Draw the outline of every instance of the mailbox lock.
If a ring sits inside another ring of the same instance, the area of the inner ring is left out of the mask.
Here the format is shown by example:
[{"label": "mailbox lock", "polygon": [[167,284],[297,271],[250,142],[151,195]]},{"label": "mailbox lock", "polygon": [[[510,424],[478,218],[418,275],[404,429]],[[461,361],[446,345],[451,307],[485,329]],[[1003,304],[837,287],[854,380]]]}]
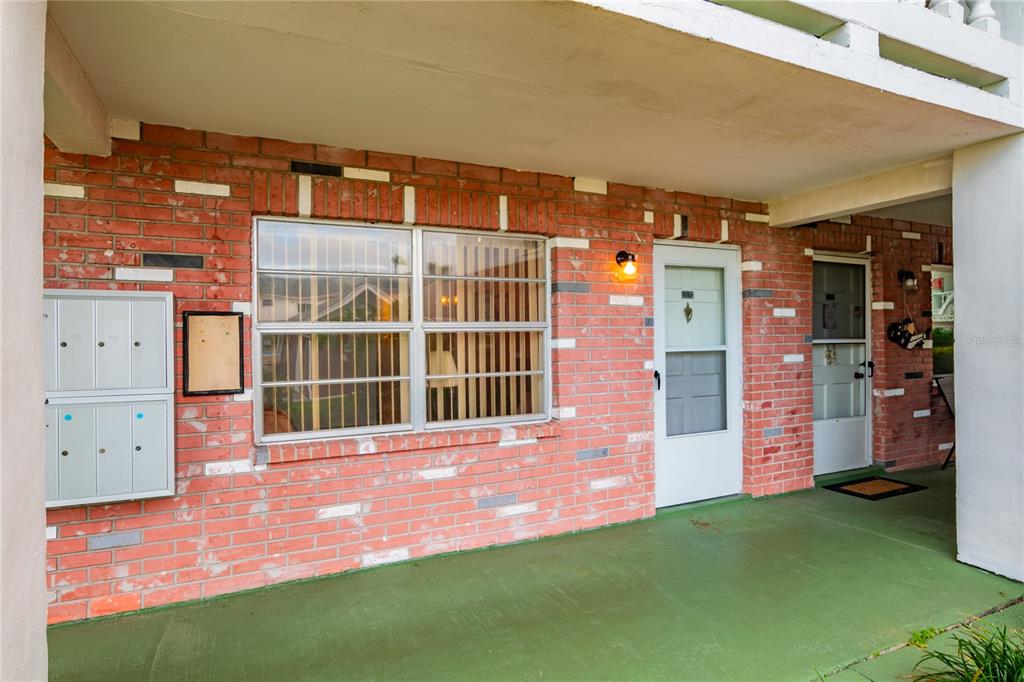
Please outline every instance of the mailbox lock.
[{"label": "mailbox lock", "polygon": [[69,452],[68,450],[62,450],[61,455],[64,456],[68,456]]},{"label": "mailbox lock", "polygon": [[59,345],[62,347],[62,348],[67,346],[67,342],[65,341],[61,341]]},{"label": "mailbox lock", "polygon": [[140,445],[136,445],[134,449],[136,450],[134,451],[141,451],[142,447]]},{"label": "mailbox lock", "polygon": [[99,347],[103,347],[105,346],[105,342],[104,341],[101,341],[97,343]]}]

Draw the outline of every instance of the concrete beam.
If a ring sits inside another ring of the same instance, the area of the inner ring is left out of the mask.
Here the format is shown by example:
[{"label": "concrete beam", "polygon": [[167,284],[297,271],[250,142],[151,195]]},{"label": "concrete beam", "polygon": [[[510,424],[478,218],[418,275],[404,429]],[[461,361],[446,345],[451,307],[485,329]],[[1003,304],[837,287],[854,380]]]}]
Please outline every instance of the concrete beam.
[{"label": "concrete beam", "polygon": [[45,112],[44,123],[45,134],[61,149],[65,151],[106,156],[110,154],[110,124],[107,110],[54,21],[48,17],[46,23],[45,54],[44,105]]},{"label": "concrete beam", "polygon": [[776,227],[788,227],[831,218],[872,211],[908,202],[940,196],[950,193],[952,186],[952,157],[945,157],[882,172],[769,202],[770,225]]}]

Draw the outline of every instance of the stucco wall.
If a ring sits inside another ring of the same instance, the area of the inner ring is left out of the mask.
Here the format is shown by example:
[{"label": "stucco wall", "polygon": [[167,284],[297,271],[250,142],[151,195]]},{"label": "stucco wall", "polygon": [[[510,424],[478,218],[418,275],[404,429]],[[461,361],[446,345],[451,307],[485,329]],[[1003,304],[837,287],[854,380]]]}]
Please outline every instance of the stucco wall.
[{"label": "stucco wall", "polygon": [[42,449],[42,365],[40,356],[42,303],[39,288],[41,277],[41,241],[43,93],[43,47],[46,4],[0,2],[0,680],[45,679],[47,666],[45,627],[46,595],[42,575],[45,552]]}]

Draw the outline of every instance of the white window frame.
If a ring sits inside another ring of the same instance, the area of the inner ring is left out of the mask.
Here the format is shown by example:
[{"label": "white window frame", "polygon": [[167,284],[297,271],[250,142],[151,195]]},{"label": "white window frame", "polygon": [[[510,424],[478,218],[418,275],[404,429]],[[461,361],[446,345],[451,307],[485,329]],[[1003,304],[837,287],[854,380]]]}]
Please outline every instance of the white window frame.
[{"label": "white window frame", "polygon": [[[437,227],[288,217],[261,216],[253,218],[252,233],[251,347],[253,423],[256,444],[267,444],[315,441],[364,436],[393,435],[544,422],[550,419],[552,396],[550,337],[551,333],[551,241],[537,235],[441,228]],[[258,278],[260,273],[258,248],[259,226],[261,222],[400,230],[411,234],[411,318],[410,322],[346,323],[314,323],[304,324],[263,322],[259,320]],[[410,424],[268,434],[263,433],[262,337],[264,333],[332,333],[409,333],[409,357]],[[541,242],[544,249],[544,318],[543,322],[424,322],[422,301],[424,277],[422,259],[423,236],[425,232],[472,235]],[[433,332],[513,331],[542,332],[543,401],[542,413],[428,423],[426,417],[426,334]]]}]

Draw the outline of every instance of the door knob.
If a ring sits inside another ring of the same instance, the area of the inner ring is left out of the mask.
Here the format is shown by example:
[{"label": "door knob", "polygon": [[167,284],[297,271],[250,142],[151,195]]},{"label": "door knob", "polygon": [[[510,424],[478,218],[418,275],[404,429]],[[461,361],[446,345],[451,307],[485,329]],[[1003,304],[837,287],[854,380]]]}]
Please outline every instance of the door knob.
[{"label": "door knob", "polygon": [[863,379],[865,376],[865,374],[861,372],[858,371],[854,373],[854,378],[860,380],[858,379]]},{"label": "door knob", "polygon": [[68,456],[69,452],[68,450],[62,450],[61,455],[64,456]]}]

